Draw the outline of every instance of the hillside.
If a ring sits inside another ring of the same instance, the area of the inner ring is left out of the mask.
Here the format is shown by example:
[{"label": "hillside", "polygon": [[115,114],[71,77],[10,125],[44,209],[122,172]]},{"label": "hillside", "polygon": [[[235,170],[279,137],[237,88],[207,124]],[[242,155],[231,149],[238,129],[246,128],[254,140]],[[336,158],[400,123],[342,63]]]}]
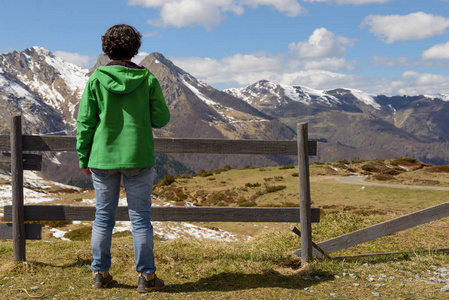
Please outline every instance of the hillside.
[{"label": "hillside", "polygon": [[[449,262],[447,253],[428,250],[447,247],[448,217],[427,224],[375,240],[331,254],[332,259],[315,259],[306,264],[290,253],[301,246],[299,238],[288,229],[293,224],[279,223],[209,223],[195,224],[168,222],[154,222],[155,238],[155,256],[159,275],[168,284],[167,288],[150,296],[160,299],[210,299],[214,298],[265,299],[331,299],[336,298],[369,299],[378,297],[400,299],[445,299],[448,290]],[[22,264],[12,263],[13,249],[11,241],[0,240],[0,284],[4,287],[5,299],[28,297],[76,299],[99,298],[113,298],[128,299],[136,297],[136,280],[129,223],[119,222],[113,238],[113,256],[111,272],[116,280],[110,288],[100,291],[91,289],[90,222],[45,222],[42,241],[27,241],[27,262]],[[388,220],[413,211],[447,201],[447,190],[421,190],[390,187],[338,182],[337,178],[359,178],[350,175],[368,175],[373,179],[379,175],[393,175],[389,183],[421,184],[448,189],[448,167],[427,165],[408,157],[384,161],[345,161],[311,165],[311,177],[313,206],[321,207],[321,222],[313,225],[313,241],[318,242]],[[213,204],[208,196],[230,190],[238,195],[260,194],[254,201],[259,206],[289,206],[298,200],[293,188],[297,183],[296,170],[288,166],[236,169],[226,167],[221,170],[205,171],[193,177],[185,175],[161,183],[155,189],[157,194],[167,187],[203,191],[207,204]],[[71,188],[43,181],[33,172],[26,172],[25,197],[32,203],[38,199],[47,203],[73,205],[93,205],[93,191]],[[0,175],[0,189],[3,199],[10,194],[8,176]],[[193,205],[187,202],[169,201],[158,197],[154,199],[155,205]],[[226,202],[226,198],[221,198],[215,205],[247,205],[242,202]],[[281,185],[287,188],[262,193],[267,187]],[[398,253],[361,257],[357,255],[398,251]],[[50,278],[64,278],[69,272],[71,280],[53,280]],[[120,205],[125,205],[121,196]]]},{"label": "hillside", "polygon": [[274,83],[263,80],[243,88],[226,90],[226,92],[241,99],[267,114],[278,119],[288,126],[294,129],[298,122],[309,122],[309,136],[314,139],[320,141],[318,161],[334,161],[358,157],[364,159],[385,158],[391,158],[399,156],[410,156],[425,162],[437,164],[444,164],[449,163],[446,153],[449,146],[449,140],[447,134],[448,121],[444,117],[449,108],[448,95],[427,96],[423,95],[411,96],[391,96],[367,94],[362,91],[344,88],[329,90],[316,90],[300,86],[291,86]]}]

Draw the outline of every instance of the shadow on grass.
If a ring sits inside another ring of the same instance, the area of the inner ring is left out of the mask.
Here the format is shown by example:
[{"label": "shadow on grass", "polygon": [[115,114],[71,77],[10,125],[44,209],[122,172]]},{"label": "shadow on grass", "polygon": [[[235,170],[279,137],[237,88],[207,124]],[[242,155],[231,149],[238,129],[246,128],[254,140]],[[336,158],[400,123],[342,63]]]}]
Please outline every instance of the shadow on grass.
[{"label": "shadow on grass", "polygon": [[195,282],[175,283],[165,282],[168,286],[160,292],[167,293],[192,292],[223,291],[221,292],[263,288],[303,289],[329,280],[334,280],[334,275],[327,272],[314,273],[314,276],[318,276],[320,278],[307,278],[306,276],[302,276],[300,271],[296,274],[287,276],[279,273],[273,270],[268,270],[261,274],[226,273],[217,274],[209,277],[203,278]]}]

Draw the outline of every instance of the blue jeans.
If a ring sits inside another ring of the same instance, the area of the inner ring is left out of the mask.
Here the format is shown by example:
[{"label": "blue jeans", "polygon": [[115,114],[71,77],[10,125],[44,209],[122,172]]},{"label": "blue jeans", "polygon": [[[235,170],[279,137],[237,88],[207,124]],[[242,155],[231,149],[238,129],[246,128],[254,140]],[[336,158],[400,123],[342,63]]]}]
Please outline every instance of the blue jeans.
[{"label": "blue jeans", "polygon": [[115,170],[91,169],[96,198],[96,209],[95,220],[93,224],[91,241],[93,261],[91,267],[92,271],[108,271],[111,265],[111,248],[112,232],[115,225],[115,218],[118,205],[122,174],[128,205],[128,211],[130,219],[132,223],[132,230],[134,249],[134,253],[136,264],[136,272],[151,273],[156,270],[154,262],[153,245],[153,228],[150,220],[151,196],[155,171],[153,167],[148,168],[122,169]]}]

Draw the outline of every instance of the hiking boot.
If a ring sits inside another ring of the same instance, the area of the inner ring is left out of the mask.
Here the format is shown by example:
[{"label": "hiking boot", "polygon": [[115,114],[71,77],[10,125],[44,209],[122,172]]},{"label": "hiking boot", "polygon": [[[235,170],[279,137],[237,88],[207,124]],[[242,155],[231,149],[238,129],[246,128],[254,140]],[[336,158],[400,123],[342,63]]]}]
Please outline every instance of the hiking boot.
[{"label": "hiking boot", "polygon": [[111,283],[111,282],[113,278],[109,273],[108,271],[100,271],[96,270],[98,271],[93,271],[93,277],[94,275],[93,284],[93,288],[101,289],[102,288],[106,288],[109,283]]},{"label": "hiking boot", "polygon": [[139,273],[138,288],[137,287],[138,292],[143,293],[150,292],[163,289],[165,286],[164,281],[158,278],[157,277],[155,273],[154,272],[152,273]]}]

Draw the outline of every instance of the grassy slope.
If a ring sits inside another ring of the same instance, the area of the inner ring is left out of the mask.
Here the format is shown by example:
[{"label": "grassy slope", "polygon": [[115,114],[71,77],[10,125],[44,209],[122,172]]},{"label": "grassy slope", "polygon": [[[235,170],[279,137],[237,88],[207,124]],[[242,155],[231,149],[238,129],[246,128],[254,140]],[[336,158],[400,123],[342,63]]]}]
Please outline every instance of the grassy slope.
[{"label": "grassy slope", "polygon": [[[449,257],[444,254],[412,254],[351,259],[317,259],[299,268],[282,265],[277,261],[292,259],[289,253],[300,247],[299,238],[287,230],[291,224],[252,224],[233,223],[223,224],[211,223],[208,225],[254,236],[249,242],[220,242],[208,240],[190,240],[182,239],[166,242],[155,241],[155,250],[158,273],[171,287],[152,296],[161,299],[185,299],[190,295],[195,299],[231,298],[250,299],[332,299],[335,295],[351,299],[369,299],[377,292],[387,298],[398,299],[443,299],[449,295],[438,290],[446,284],[431,281],[430,277],[444,278],[433,274],[438,267],[449,267]],[[71,242],[57,241],[27,241],[27,264],[12,263],[12,242],[0,240],[0,283],[5,299],[28,298],[22,288],[26,289],[32,295],[43,295],[45,300],[53,298],[62,299],[128,299],[137,297],[131,237],[126,236],[115,236],[113,243],[113,266],[111,270],[117,282],[112,289],[98,291],[91,289],[90,264],[90,244],[88,240]],[[311,165],[313,206],[322,207],[322,222],[313,225],[314,242],[320,241],[387,220],[406,213],[447,201],[447,191],[421,191],[368,186],[362,191],[360,185],[335,182],[334,177],[348,174],[339,164]],[[223,190],[236,194],[236,199],[245,198],[246,202],[259,191],[260,196],[253,200],[259,206],[278,205],[297,202],[297,177],[293,177],[294,169],[270,168],[259,169],[231,170],[204,177],[178,178],[171,188],[183,188],[184,194],[194,199],[198,190],[205,190],[204,200]],[[336,255],[447,247],[448,217],[427,224],[332,254]],[[423,179],[430,166],[394,176],[419,177]],[[266,185],[286,185],[285,189],[270,193],[263,193]],[[231,201],[218,197],[218,205],[248,205],[241,201]],[[435,180],[442,181],[448,174],[428,172]],[[363,172],[363,163],[349,165],[352,171]],[[245,187],[246,183],[261,183],[260,187]],[[368,281],[369,274],[376,276],[375,282]]]}]

